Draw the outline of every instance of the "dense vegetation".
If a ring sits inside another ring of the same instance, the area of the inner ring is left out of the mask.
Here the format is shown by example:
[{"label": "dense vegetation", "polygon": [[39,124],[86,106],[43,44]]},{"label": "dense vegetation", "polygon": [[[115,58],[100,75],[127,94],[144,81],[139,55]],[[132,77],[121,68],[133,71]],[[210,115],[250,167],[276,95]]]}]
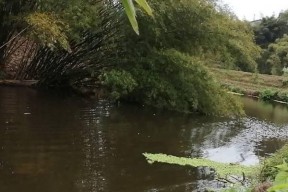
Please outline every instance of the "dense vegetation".
[{"label": "dense vegetation", "polygon": [[[122,30],[123,37],[121,43],[120,49],[122,53],[118,55],[117,63],[116,67],[110,72],[105,73],[104,80],[113,93],[114,97],[161,107],[179,110],[180,111],[200,111],[209,114],[225,114],[234,106],[239,109],[238,104],[234,103],[229,96],[225,94],[207,71],[207,67],[215,66],[219,66],[235,68],[246,70],[253,70],[256,66],[255,60],[259,53],[259,49],[253,42],[253,34],[248,25],[238,20],[225,12],[218,12],[212,1],[187,1],[176,3],[173,1],[151,1],[150,5],[155,10],[153,18],[143,14],[138,15],[138,19],[140,27],[140,36],[138,36],[126,27]],[[122,76],[129,77],[130,86],[127,86],[127,82],[120,81],[127,78]]]},{"label": "dense vegetation", "polygon": [[[35,1],[3,1],[2,11],[3,21],[0,28],[4,31],[0,33],[3,37],[1,41],[3,53],[1,65],[5,67],[12,65],[16,68],[15,73],[9,74],[15,79],[35,79],[39,80],[39,85],[50,86],[66,86],[76,83],[86,77],[90,76],[92,71],[99,74],[99,69],[110,64],[109,59],[112,59],[116,51],[115,46],[118,36],[114,35],[118,32],[119,21],[117,11],[121,7],[112,1],[106,0],[85,1],[77,0],[71,1],[68,6],[67,1]],[[21,51],[20,56],[17,53],[17,49]],[[13,62],[15,55],[19,58]]]},{"label": "dense vegetation", "polygon": [[[68,5],[65,0],[0,0],[0,78],[8,78],[20,80],[38,80],[38,86],[57,87],[94,86],[101,86],[108,90],[110,98],[114,100],[123,100],[183,112],[198,112],[210,115],[239,115],[243,114],[241,106],[215,79],[209,68],[217,67],[252,72],[257,70],[261,73],[280,75],[287,75],[288,69],[288,12],[283,12],[277,17],[264,18],[258,23],[253,23],[252,28],[249,23],[238,20],[234,15],[224,8],[218,5],[216,0],[183,0],[179,1],[171,0],[149,0],[152,10],[145,1],[136,1],[146,12],[139,12],[136,23],[136,9],[130,5],[134,1],[96,0],[71,0]],[[263,179],[275,179],[275,186],[270,191],[277,191],[277,187],[283,184],[283,180],[279,181],[279,173],[287,172],[287,164],[282,160],[287,160],[287,149],[283,148],[285,155],[268,159],[263,171]],[[259,95],[263,99],[280,98],[280,94],[269,90],[265,90]],[[288,101],[287,92],[282,92],[281,97]],[[271,167],[280,166],[280,171]],[[217,168],[225,166],[218,164]],[[123,5],[126,10],[127,16],[123,9]],[[165,160],[168,156],[160,157]],[[189,163],[194,165],[195,160]],[[288,85],[286,80],[283,85]],[[259,80],[255,76],[255,82]],[[176,159],[172,158],[173,164]]]},{"label": "dense vegetation", "polygon": [[[38,86],[76,86],[102,84],[110,91],[111,98],[131,101],[174,110],[189,112],[197,111],[205,114],[222,115],[241,114],[241,107],[234,99],[227,95],[206,68],[218,66],[249,71],[253,71],[257,65],[256,60],[260,53],[260,49],[254,42],[253,32],[248,24],[239,20],[228,11],[220,6],[213,0],[185,0],[177,2],[170,0],[152,0],[148,2],[154,11],[152,17],[152,12],[143,1],[136,1],[146,12],[138,12],[139,36],[133,31],[126,15],[120,5],[124,5],[129,17],[129,9],[133,16],[128,18],[137,33],[138,27],[135,29],[135,10],[125,4],[133,1],[93,0],[89,1],[79,0],[73,0],[68,5],[63,1],[46,0],[20,1],[1,0],[1,36],[0,40],[1,48],[1,68],[8,72],[7,76],[16,79],[38,79]],[[21,57],[15,62],[14,56]],[[23,50],[19,55],[18,50]]]},{"label": "dense vegetation", "polygon": [[288,11],[283,11],[285,12],[280,13],[278,17],[273,16],[269,17],[265,17],[258,21],[253,22],[252,25],[254,30],[256,42],[262,49],[262,55],[258,62],[258,69],[260,73],[279,75],[285,74],[285,69],[287,66],[288,41],[287,35],[288,33],[288,26],[287,22],[288,18]]}]

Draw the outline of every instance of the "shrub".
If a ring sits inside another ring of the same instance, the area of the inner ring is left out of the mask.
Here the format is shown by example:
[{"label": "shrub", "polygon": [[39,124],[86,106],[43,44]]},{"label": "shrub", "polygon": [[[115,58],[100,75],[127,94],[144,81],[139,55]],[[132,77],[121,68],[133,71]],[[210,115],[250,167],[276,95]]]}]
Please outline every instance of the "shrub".
[{"label": "shrub", "polygon": [[104,73],[101,77],[102,80],[104,85],[110,89],[110,96],[112,100],[116,100],[120,98],[121,97],[123,97],[132,92],[137,85],[136,81],[134,79],[130,73],[122,70],[111,70],[111,71]]},{"label": "shrub", "polygon": [[279,92],[277,95],[277,99],[281,101],[288,102],[288,92]]},{"label": "shrub", "polygon": [[274,179],[276,176],[278,172],[278,169],[275,167],[283,163],[283,160],[287,162],[288,162],[288,144],[287,144],[279,150],[272,156],[266,159],[264,163],[264,165],[261,176],[261,180]]},{"label": "shrub", "polygon": [[265,101],[267,101],[275,99],[276,95],[277,97],[277,92],[273,90],[268,89],[264,89],[266,90],[261,91],[259,96],[260,98],[261,99]]},{"label": "shrub", "polygon": [[267,192],[287,192],[288,190],[288,166],[286,162],[284,161],[283,163],[277,166],[276,166],[278,171],[277,176],[276,174],[275,181],[273,182],[273,186],[268,189]]},{"label": "shrub", "polygon": [[118,73],[112,72],[115,75],[109,77],[107,85],[112,89],[125,90],[127,89],[127,82],[133,85],[133,89],[126,90],[127,95],[120,94],[119,96],[123,99],[128,99],[140,103],[157,107],[184,112],[199,112],[211,115],[239,115],[243,113],[241,106],[231,95],[228,95],[212,77],[204,66],[202,61],[198,58],[189,56],[172,49],[171,50],[161,51],[152,51],[145,57],[139,57],[137,58],[133,56],[122,61],[122,71],[123,77],[119,77]]},{"label": "shrub", "polygon": [[238,87],[233,87],[232,85],[230,91],[231,89],[231,91],[236,93],[243,94],[245,93],[245,91]]}]

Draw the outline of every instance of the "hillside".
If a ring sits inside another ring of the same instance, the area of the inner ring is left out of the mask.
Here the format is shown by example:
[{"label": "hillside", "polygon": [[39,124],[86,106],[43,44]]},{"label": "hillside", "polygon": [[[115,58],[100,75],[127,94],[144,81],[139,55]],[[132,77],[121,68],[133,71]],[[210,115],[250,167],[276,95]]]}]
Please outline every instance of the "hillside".
[{"label": "hillside", "polygon": [[218,81],[222,84],[228,87],[232,90],[234,89],[238,93],[237,89],[242,91],[246,93],[249,93],[253,95],[262,91],[266,89],[274,90],[279,92],[288,91],[288,77],[278,76],[272,75],[268,75],[238,71],[215,68],[212,68],[211,71],[215,76]]}]

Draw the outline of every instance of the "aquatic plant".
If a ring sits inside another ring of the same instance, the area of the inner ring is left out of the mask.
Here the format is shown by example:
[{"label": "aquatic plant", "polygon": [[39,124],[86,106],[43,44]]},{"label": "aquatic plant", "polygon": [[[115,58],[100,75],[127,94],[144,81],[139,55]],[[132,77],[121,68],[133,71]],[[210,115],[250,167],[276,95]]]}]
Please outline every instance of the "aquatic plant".
[{"label": "aquatic plant", "polygon": [[162,154],[157,154],[143,153],[147,160],[150,164],[157,162],[159,163],[163,163],[179,165],[183,166],[202,167],[209,167],[215,170],[219,178],[224,178],[230,175],[237,176],[242,176],[246,177],[255,176],[259,170],[260,166],[247,166],[236,164],[230,164],[217,162],[202,158],[192,158],[178,157],[170,155]]}]

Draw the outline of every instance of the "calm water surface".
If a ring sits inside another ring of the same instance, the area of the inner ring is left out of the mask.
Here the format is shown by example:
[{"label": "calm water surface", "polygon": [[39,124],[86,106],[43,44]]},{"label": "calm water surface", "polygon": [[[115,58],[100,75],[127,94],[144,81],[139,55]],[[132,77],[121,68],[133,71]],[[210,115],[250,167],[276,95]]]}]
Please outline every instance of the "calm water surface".
[{"label": "calm water surface", "polygon": [[96,101],[85,98],[47,93],[23,88],[2,88],[0,90],[0,192],[143,192],[155,192],[162,191],[181,192],[196,191],[208,185],[213,186],[213,182],[210,176],[205,175],[201,169],[160,164],[149,165],[142,156],[142,152],[161,153],[189,157],[203,157],[222,162],[238,162],[249,165],[257,164],[260,159],[274,152],[288,141],[288,109],[286,105],[267,104],[250,99],[244,98],[247,117],[240,119],[215,118],[186,115],[127,105],[116,107],[105,101]]}]

